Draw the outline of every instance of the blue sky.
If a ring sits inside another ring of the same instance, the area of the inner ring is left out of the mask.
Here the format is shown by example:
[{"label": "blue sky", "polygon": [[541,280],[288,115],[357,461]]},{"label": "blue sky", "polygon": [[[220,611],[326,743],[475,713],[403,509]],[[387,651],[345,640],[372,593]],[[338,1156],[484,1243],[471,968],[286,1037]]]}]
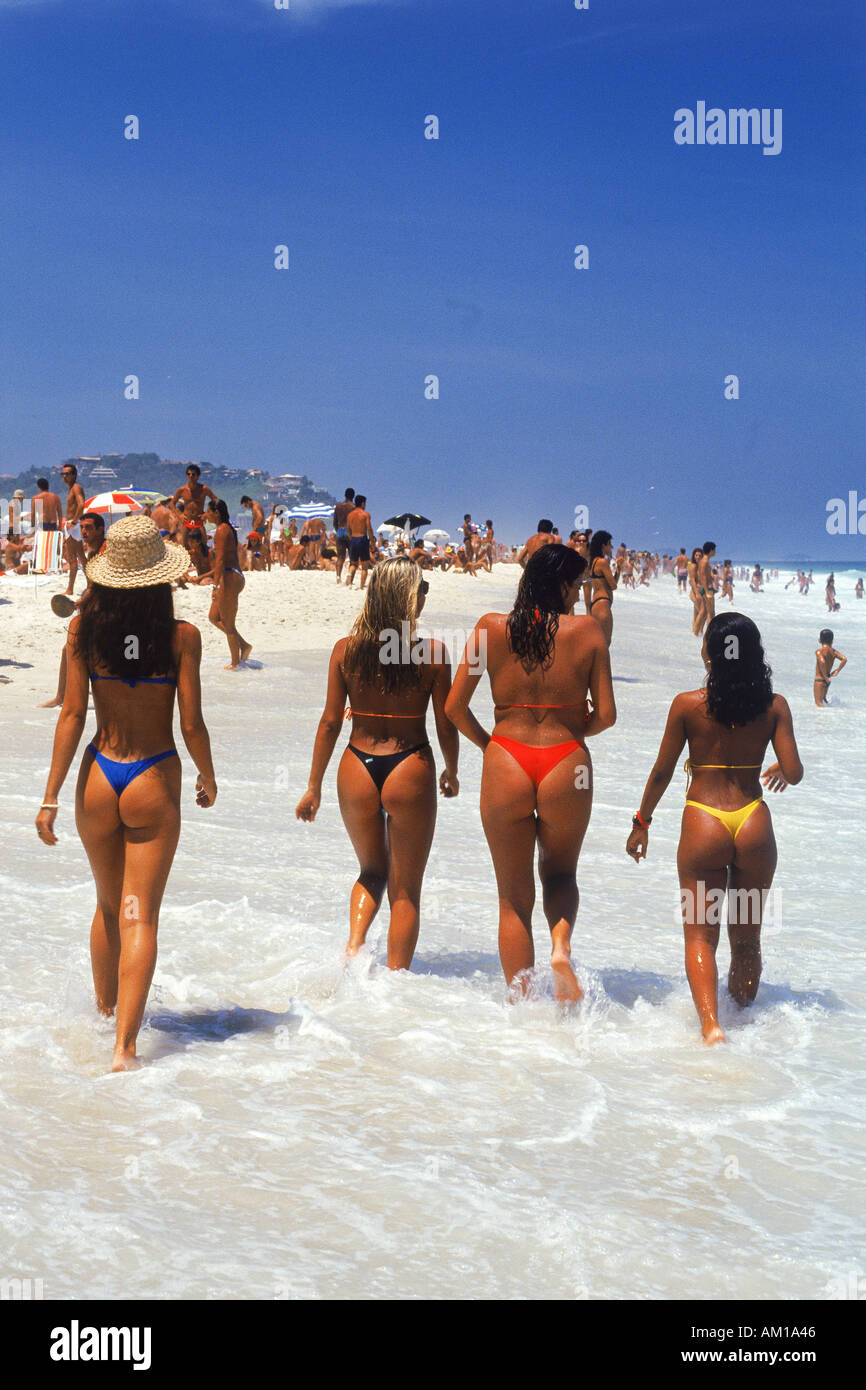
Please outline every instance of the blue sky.
[{"label": "blue sky", "polygon": [[[72,453],[143,451],[307,474],[339,494],[349,483],[368,494],[375,518],[412,506],[452,531],[465,510],[493,518],[503,539],[522,539],[545,514],[567,531],[576,505],[588,506],[591,524],[637,545],[690,546],[710,537],[734,555],[862,557],[866,538],[826,534],[826,500],[866,488],[862,456],[863,7],[754,0],[709,6],[689,0],[595,0],[582,12],[570,0],[292,1],[288,13],[256,0],[0,0],[2,159],[0,472],[53,463]],[[771,157],[755,146],[676,146],[673,112],[697,104],[783,109],[783,151]],[[140,400],[123,399],[126,374],[140,376]],[[589,270],[574,270],[572,247],[589,246]],[[290,269],[274,270],[274,246],[289,245]],[[424,116],[439,116],[440,140],[424,140]],[[126,115],[139,116],[140,139],[122,138]],[[727,374],[739,376],[740,400],[724,400]],[[439,400],[425,400],[424,378],[439,376]]]}]

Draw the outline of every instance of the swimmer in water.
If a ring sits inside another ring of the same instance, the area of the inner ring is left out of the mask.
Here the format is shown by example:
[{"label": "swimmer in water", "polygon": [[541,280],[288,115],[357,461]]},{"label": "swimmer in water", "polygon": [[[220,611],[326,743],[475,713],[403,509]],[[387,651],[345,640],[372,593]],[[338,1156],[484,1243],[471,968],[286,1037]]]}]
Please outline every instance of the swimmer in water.
[{"label": "swimmer in water", "polygon": [[440,793],[448,798],[458,795],[459,734],[444,713],[451,682],[450,664],[443,643],[417,637],[415,629],[429,587],[418,566],[403,556],[379,563],[371,573],[363,609],[349,636],[336,642],[331,655],[325,708],[318,726],[308,787],[295,809],[297,818],[312,823],[320,806],[323,777],[335,748],[345,717],[352,716],[352,731],[337,772],[337,790],[341,814],[359,862],[359,874],[350,894],[348,957],[359,953],[387,889],[391,911],[387,952],[388,969],[409,969],[419,935],[422,880],[434,834],[437,809],[435,764],[426,732],[426,713],[431,701],[445,766],[439,778]]},{"label": "swimmer in water", "polygon": [[91,683],[96,714],[96,731],[81,760],[75,802],[76,826],[91,865],[98,900],[89,935],[97,1008],[106,1017],[116,1012],[116,1037],[112,1071],[127,1071],[137,1066],[136,1043],[156,962],[159,910],[180,834],[181,767],[172,735],[176,693],[183,739],[199,771],[195,797],[200,808],[212,806],[217,795],[208,734],[202,716],[200,696],[201,639],[197,627],[174,619],[171,581],[186,571],[190,560],[184,548],[165,543],[155,523],[140,515],[125,518],[108,529],[105,551],[87,563],[88,596],[68,629],[66,696],[56,725],[51,766],[35,828],[44,845],[55,846],[58,798],[84,730]]},{"label": "swimmer in water", "polygon": [[[828,707],[829,681],[839,673],[847,663],[847,658],[833,648],[834,633],[829,629],[822,629],[819,635],[819,646],[816,650],[816,664],[813,688],[814,702],[820,707]],[[838,661],[839,665],[833,669],[834,660]]]},{"label": "swimmer in water", "polygon": [[[580,597],[586,561],[568,545],[539,548],[526,565],[511,614],[488,613],[477,623],[462,658],[445,710],[462,733],[484,751],[481,793],[482,822],[494,864],[499,900],[499,949],[503,973],[514,994],[526,993],[535,959],[532,924],[535,889],[534,861],[537,849],[544,910],[550,932],[555,998],[564,1004],[577,1004],[583,992],[571,962],[571,939],[578,908],[577,863],[592,806],[592,767],[585,739],[614,725],[616,714],[608,649],[599,623],[585,616],[572,616],[573,607]],[[488,735],[468,707],[486,668],[495,704],[495,731]],[[587,716],[587,694],[592,696],[593,712]]]},{"label": "swimmer in water", "polygon": [[[770,812],[761,792],[760,781],[776,793],[800,782],[803,776],[789,705],[781,695],[774,695],[758,629],[750,619],[735,611],[714,617],[707,629],[701,652],[708,672],[706,687],[678,694],[670,707],[665,732],[625,849],[638,864],[647,854],[649,828],[654,811],[673,776],[684,746],[688,742],[687,791],[677,858],[684,926],[686,973],[707,1046],[726,1040],[718,1021],[718,981],[716,959],[723,900],[727,897],[727,919],[731,956],[728,991],[742,1008],[755,1000],[761,974],[760,935],[763,909],[778,860]],[[771,742],[778,760],[760,774],[766,747]]]}]

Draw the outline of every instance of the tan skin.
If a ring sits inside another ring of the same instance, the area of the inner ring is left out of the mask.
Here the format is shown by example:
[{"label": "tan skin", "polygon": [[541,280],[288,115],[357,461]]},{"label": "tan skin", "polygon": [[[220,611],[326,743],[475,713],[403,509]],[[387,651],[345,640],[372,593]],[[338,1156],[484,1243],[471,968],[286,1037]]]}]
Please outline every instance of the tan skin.
[{"label": "tan skin", "polygon": [[517,561],[524,569],[529,559],[541,548],[546,545],[553,543],[553,538],[551,534],[547,532],[538,532],[531,536],[527,541],[517,557]]},{"label": "tan skin", "polygon": [[[361,950],[387,887],[391,915],[388,935],[387,962],[389,970],[409,969],[419,935],[422,880],[433,838],[437,809],[434,759],[429,746],[402,761],[385,780],[381,796],[365,767],[348,749],[343,752],[337,775],[337,789],[341,814],[359,862],[359,874],[350,896],[350,925],[346,956],[354,956]],[[450,687],[450,666],[444,646],[437,641],[430,642],[418,689],[393,697],[360,686],[354,677],[343,670],[346,638],[335,644],[330,661],[326,702],[317,732],[308,787],[295,809],[298,820],[313,822],[321,802],[322,781],[342,728],[346,701],[368,713],[353,715],[351,743],[364,752],[386,754],[424,743],[427,705],[432,701],[437,734],[446,765],[439,777],[440,794],[449,798],[458,795],[458,733],[445,714],[445,703]],[[376,710],[394,715],[398,708],[414,712],[404,719],[376,717]]]},{"label": "tan skin", "polygon": [[[372,528],[370,512],[357,506],[349,515],[346,522],[346,528],[350,539],[367,537],[370,542],[371,556],[375,553],[376,539]],[[360,588],[365,589],[371,561],[362,560],[358,562],[350,562],[346,582],[346,587],[351,587],[359,562],[361,569],[361,579]]]},{"label": "tan skin", "polygon": [[[821,644],[816,650],[816,671],[813,686],[813,695],[816,706],[825,707],[828,703],[827,696],[829,692],[829,681],[839,674],[847,662],[847,658],[828,644]],[[834,660],[838,661],[839,665],[834,668]]]},{"label": "tan skin", "polygon": [[693,603],[692,633],[699,636],[706,622],[707,615],[704,597],[698,592],[699,576],[699,561],[703,558],[701,549],[695,549],[688,565],[688,575],[689,595]]},{"label": "tan skin", "polygon": [[[87,560],[98,554],[104,543],[104,527],[90,517],[85,517],[81,522],[82,541]],[[40,703],[39,708],[60,708],[64,701],[67,673],[67,647],[65,643],[61,655],[58,678],[58,685],[55,697],[51,700]],[[75,606],[79,608],[89,590],[85,589]]]},{"label": "tan skin", "polygon": [[30,519],[32,526],[43,526],[47,523],[59,528],[62,522],[62,509],[60,498],[50,490],[39,490],[32,499]]},{"label": "tan skin", "polygon": [[221,520],[220,515],[213,507],[207,512],[207,520],[216,527],[213,549],[213,587],[211,604],[208,616],[210,622],[227,636],[231,661],[224,669],[236,670],[242,662],[247,660],[253,647],[237,630],[236,621],[239,597],[245,586],[244,574],[235,572],[239,567],[237,542],[233,527]]},{"label": "tan skin", "polygon": [[[684,806],[677,862],[683,908],[686,973],[701,1025],[703,1042],[711,1046],[726,1040],[718,1021],[718,976],[715,958],[721,927],[709,920],[699,921],[701,903],[712,893],[759,889],[747,922],[728,926],[731,958],[728,980],[729,993],[742,1008],[756,997],[761,974],[761,908],[774,876],[777,854],[769,807],[763,802],[747,819],[735,840],[727,828],[708,812],[693,806]],[[673,701],[657,758],[646,785],[638,814],[644,820],[651,817],[678,766],[686,743],[693,764],[755,764],[755,768],[730,766],[695,772],[687,797],[722,810],[734,810],[761,796],[761,780],[769,791],[780,792],[801,781],[803,774],[788,703],[777,694],[766,712],[744,727],[730,729],[709,717],[704,689],[681,693]],[[649,828],[634,826],[625,850],[638,863],[647,855]],[[778,760],[758,776],[768,743],[772,744]]]},{"label": "tan skin", "polygon": [[[147,769],[117,796],[88,748],[81,761],[76,793],[76,826],[91,865],[98,897],[91,928],[91,956],[97,1006],[106,1017],[116,1012],[116,1039],[112,1071],[132,1070],[137,1064],[136,1043],[156,962],[159,910],[180,833],[181,766],[178,758],[168,758]],[[135,761],[173,748],[174,685],[139,684],[132,688],[119,681],[98,681],[92,686],[97,725],[93,741],[98,751],[117,761]],[[201,638],[197,627],[176,621],[173,643],[181,733],[197,768],[196,801],[200,807],[212,807],[217,795],[208,734],[202,715],[200,681]],[[74,644],[80,617],[71,621],[67,646],[67,682],[64,703],[58,719],[44,803],[56,803],[79,744],[86,721],[90,683],[87,669]],[[41,809],[36,819],[37,833],[45,845],[54,846],[57,809]]]},{"label": "tan skin", "polygon": [[[582,747],[556,764],[536,789],[531,778],[504,747],[493,742],[468,707],[481,676],[477,654],[484,651],[495,705],[495,733],[540,748],[596,735],[616,723],[616,713],[608,649],[597,622],[570,614],[580,595],[582,580],[562,590],[563,609],[550,668],[527,673],[506,644],[506,614],[487,613],[476,626],[457,671],[445,711],[460,731],[484,751],[481,793],[482,822],[493,861],[499,897],[499,950],[506,981],[526,992],[535,957],[531,923],[535,894],[533,859],[537,847],[545,916],[550,930],[556,999],[575,1004],[583,994],[570,960],[571,938],[579,902],[576,874],[578,858],[591,813],[592,795],[591,759]],[[563,705],[555,709],[525,709],[509,707],[515,704]],[[586,719],[586,694],[592,697],[593,713]]]},{"label": "tan skin", "polygon": [[611,592],[617,588],[619,574],[611,569],[610,560],[612,552],[612,541],[603,546],[602,555],[598,557],[589,565],[592,571],[590,578],[592,588],[591,603],[591,613],[602,629],[608,648],[611,644],[613,627]]},{"label": "tan skin", "polygon": [[[75,527],[85,510],[85,499],[81,485],[77,482],[74,471],[65,467],[60,474],[67,487],[66,519],[67,527]],[[83,543],[67,534],[65,541],[65,554],[69,568],[69,579],[66,594],[72,595],[79,566],[83,569],[85,561]]]}]

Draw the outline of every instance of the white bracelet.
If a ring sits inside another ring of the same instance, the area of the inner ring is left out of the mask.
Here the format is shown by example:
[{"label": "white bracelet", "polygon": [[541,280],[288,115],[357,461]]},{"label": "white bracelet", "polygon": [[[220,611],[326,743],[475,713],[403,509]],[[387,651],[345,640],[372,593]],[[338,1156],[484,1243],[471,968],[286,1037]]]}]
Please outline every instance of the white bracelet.
[{"label": "white bracelet", "polygon": [[42,803],[40,809],[59,809],[59,803]]}]

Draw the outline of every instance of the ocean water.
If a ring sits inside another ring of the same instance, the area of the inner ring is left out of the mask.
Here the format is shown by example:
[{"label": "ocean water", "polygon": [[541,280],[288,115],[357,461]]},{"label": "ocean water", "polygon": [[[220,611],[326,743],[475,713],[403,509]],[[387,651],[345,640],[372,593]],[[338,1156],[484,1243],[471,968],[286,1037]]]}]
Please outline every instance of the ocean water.
[{"label": "ocean water", "polygon": [[[573,949],[587,998],[571,1017],[553,1003],[542,914],[537,912],[535,997],[509,1006],[496,952],[496,894],[478,811],[480,754],[463,745],[460,798],[443,803],[425,884],[421,940],[411,973],[384,969],[385,908],[365,954],[346,970],[341,957],[354,860],[337,811],[332,764],[316,824],[295,821],[324,692],[327,648],[286,655],[261,651],[262,669],[228,677],[214,661],[205,672],[205,703],[221,794],[212,812],[194,808],[192,768],[185,754],[185,822],[160,924],[160,958],[139,1051],[149,1064],[134,1075],[107,1075],[114,1029],[92,1007],[87,938],[93,898],[88,866],[67,814],[56,850],[37,846],[30,789],[48,766],[51,726],[43,710],[26,715],[6,800],[6,844],[0,876],[5,927],[0,979],[3,1129],[0,1141],[0,1276],[42,1279],[45,1298],[292,1298],[827,1299],[863,1276],[864,1064],[863,794],[866,609],[838,587],[844,610],[831,623],[849,663],[825,712],[812,705],[813,650],[827,614],[820,589],[802,599],[782,578],[757,597],[738,584],[736,606],[759,621],[777,687],[790,701],[807,777],[773,801],[782,907],[764,935],[764,982],[750,1011],[722,1004],[727,1046],[703,1049],[684,973],[675,866],[682,788],[675,779],[655,815],[648,862],[635,866],[623,845],[674,694],[703,679],[687,610],[671,579],[616,598],[613,657],[619,723],[592,743],[597,790],[580,869],[581,903]],[[431,628],[467,625],[450,601],[462,580],[434,576],[426,616]],[[506,608],[515,577],[503,570],[484,588],[484,605]],[[478,716],[489,718],[489,697],[479,691]]]}]

